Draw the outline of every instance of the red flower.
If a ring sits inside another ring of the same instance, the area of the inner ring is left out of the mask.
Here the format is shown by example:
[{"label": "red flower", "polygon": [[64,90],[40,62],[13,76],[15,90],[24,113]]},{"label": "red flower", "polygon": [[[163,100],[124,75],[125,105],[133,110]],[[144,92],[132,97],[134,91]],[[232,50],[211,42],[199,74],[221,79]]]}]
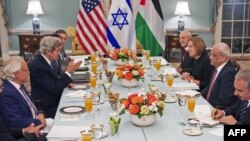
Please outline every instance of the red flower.
[{"label": "red flower", "polygon": [[140,76],[144,76],[144,72],[143,69],[138,69],[139,74]]},{"label": "red flower", "polygon": [[133,97],[135,97],[139,94],[135,93],[133,93],[128,96],[128,100],[131,101]]},{"label": "red flower", "polygon": [[126,73],[125,75],[125,79],[128,80],[132,80],[133,76],[132,73]]},{"label": "red flower", "polygon": [[154,95],[150,94],[147,94],[148,100],[148,105],[152,105],[153,102],[157,100],[157,99]]},{"label": "red flower", "polygon": [[132,114],[136,114],[140,111],[140,107],[138,105],[132,104],[131,104],[129,108],[129,112]]},{"label": "red flower", "polygon": [[118,56],[115,54],[112,55],[112,60],[117,60]]}]

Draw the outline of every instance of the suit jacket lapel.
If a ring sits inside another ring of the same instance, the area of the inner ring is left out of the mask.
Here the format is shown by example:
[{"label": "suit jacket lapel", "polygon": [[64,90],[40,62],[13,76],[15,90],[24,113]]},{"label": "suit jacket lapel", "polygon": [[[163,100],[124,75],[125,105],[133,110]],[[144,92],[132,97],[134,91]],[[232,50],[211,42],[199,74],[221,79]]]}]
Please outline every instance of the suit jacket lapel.
[{"label": "suit jacket lapel", "polygon": [[10,82],[6,80],[7,81],[5,81],[7,86],[10,87],[12,88],[10,89],[12,89],[16,92],[19,102],[25,105],[25,106],[29,112],[29,115],[30,113],[33,117],[32,112],[28,103],[22,95],[16,88],[16,87],[13,86]]},{"label": "suit jacket lapel", "polygon": [[[52,73],[54,77],[58,78],[56,74],[49,64],[48,63],[41,54],[39,54],[39,58],[38,58],[42,64],[43,63],[47,68],[47,70],[48,70]],[[55,71],[56,71],[56,70],[55,69]]]}]

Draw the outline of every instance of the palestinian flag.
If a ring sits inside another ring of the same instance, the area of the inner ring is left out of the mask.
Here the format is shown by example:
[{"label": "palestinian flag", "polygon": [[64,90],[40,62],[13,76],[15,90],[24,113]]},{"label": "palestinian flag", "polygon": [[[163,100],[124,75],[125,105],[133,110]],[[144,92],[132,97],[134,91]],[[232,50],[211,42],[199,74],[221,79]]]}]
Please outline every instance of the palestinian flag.
[{"label": "palestinian flag", "polygon": [[151,56],[157,56],[161,54],[162,53],[165,46],[164,32],[164,28],[163,17],[160,5],[159,0],[141,0],[138,12],[136,19],[136,37],[139,42],[140,42],[144,49],[152,51],[151,52]]}]

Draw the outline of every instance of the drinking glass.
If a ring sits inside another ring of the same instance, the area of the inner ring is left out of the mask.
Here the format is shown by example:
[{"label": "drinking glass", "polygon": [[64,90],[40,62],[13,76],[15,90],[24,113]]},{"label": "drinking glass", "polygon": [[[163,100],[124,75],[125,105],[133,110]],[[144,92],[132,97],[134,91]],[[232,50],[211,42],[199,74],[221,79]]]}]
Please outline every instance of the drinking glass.
[{"label": "drinking glass", "polygon": [[95,52],[93,52],[90,54],[91,62],[91,63],[94,62],[96,62],[96,56]]},{"label": "drinking glass", "polygon": [[89,94],[85,96],[84,99],[85,110],[87,113],[87,117],[90,117],[90,114],[92,110],[93,105],[93,101],[92,96],[93,95]]},{"label": "drinking glass", "polygon": [[96,77],[96,75],[92,74],[91,73],[90,80],[90,85],[92,92],[94,90],[96,86],[96,80],[97,82]]},{"label": "drinking glass", "polygon": [[167,74],[166,79],[167,85],[170,91],[170,94],[173,98],[172,91],[172,87],[174,80],[174,75],[171,75]]},{"label": "drinking glass", "polygon": [[161,60],[157,60],[154,62],[154,66],[157,72],[158,73],[159,73],[161,66]]},{"label": "drinking glass", "polygon": [[150,57],[150,50],[145,50],[145,56],[147,61],[149,61]]},{"label": "drinking glass", "polygon": [[[198,119],[198,123],[196,127],[187,126],[189,127],[186,129],[184,129],[183,133],[187,135],[201,135],[202,133],[202,125],[200,121]],[[187,100],[187,105],[188,111],[192,114],[189,116],[194,116],[195,102],[196,104],[195,99],[195,97],[188,97]],[[188,123],[185,124],[188,125]],[[187,119],[188,121],[188,118]]]},{"label": "drinking glass", "polygon": [[101,124],[93,124],[92,126],[91,124],[91,129],[93,133],[93,140],[95,141],[99,141],[102,137],[103,127],[105,127]]},{"label": "drinking glass", "polygon": [[194,114],[195,105],[196,101],[195,103],[195,97],[189,97],[187,100],[187,105],[189,113],[190,111],[190,116],[193,116]]},{"label": "drinking glass", "polygon": [[84,130],[79,133],[81,133],[82,141],[92,141],[92,131],[90,130]]},{"label": "drinking glass", "polygon": [[98,67],[97,62],[92,62],[91,64],[92,72],[96,74],[97,73],[97,69]]},{"label": "drinking glass", "polygon": [[108,98],[108,94],[111,90],[112,83],[106,82],[103,84],[103,86],[105,94],[105,98]]},{"label": "drinking glass", "polygon": [[183,108],[186,104],[186,101],[187,97],[181,94],[176,94],[178,100],[178,104],[180,108],[180,120],[183,122],[185,122],[185,119],[183,118],[184,114],[183,112]]},{"label": "drinking glass", "polygon": [[93,104],[96,105],[96,111],[100,110],[99,109],[101,96],[100,98],[101,94],[101,92],[99,91],[94,91],[92,92],[91,93],[93,101]]}]

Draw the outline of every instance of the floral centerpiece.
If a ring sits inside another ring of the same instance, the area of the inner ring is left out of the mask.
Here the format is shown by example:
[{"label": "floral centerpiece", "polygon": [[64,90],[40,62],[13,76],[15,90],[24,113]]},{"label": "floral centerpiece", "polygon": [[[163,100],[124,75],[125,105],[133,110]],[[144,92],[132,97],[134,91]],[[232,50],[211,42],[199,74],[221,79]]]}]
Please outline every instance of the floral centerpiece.
[{"label": "floral centerpiece", "polygon": [[137,57],[136,56],[131,50],[127,49],[115,49],[111,51],[110,54],[109,54],[112,60],[115,61],[116,66],[117,65],[123,65],[128,63],[130,59],[134,59],[133,60]]},{"label": "floral centerpiece", "polygon": [[[145,93],[133,93],[129,94],[127,98],[124,98],[120,100],[121,104],[120,111],[120,115],[125,113],[125,111],[129,111],[131,118],[132,123],[133,123],[139,126],[148,126],[154,123],[155,121],[155,114],[158,113],[161,117],[163,114],[164,106],[164,102],[160,100],[157,96],[149,92]],[[148,119],[147,120],[148,117],[152,117]]]},{"label": "floral centerpiece", "polygon": [[[126,84],[131,84],[126,87],[134,87],[138,85],[138,81],[140,80],[144,81],[144,70],[142,66],[143,65],[136,64],[134,65],[130,64],[126,64],[124,65],[118,66],[116,69],[116,73],[118,77],[118,81],[119,79],[124,87],[125,86],[127,85]],[[133,84],[134,82],[134,86]]]}]

